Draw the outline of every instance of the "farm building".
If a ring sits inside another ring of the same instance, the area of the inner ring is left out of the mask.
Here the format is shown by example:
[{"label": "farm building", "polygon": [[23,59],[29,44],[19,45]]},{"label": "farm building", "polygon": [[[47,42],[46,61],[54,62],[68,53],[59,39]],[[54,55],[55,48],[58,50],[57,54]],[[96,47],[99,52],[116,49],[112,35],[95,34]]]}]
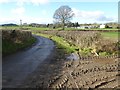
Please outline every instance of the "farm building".
[{"label": "farm building", "polygon": [[97,26],[91,25],[87,26],[82,26],[76,27],[79,29],[90,29],[97,28]]},{"label": "farm building", "polygon": [[107,26],[103,24],[99,26],[101,27],[99,28],[105,28]]},{"label": "farm building", "polygon": [[76,27],[79,29],[90,29],[90,26],[79,26],[81,27]]}]

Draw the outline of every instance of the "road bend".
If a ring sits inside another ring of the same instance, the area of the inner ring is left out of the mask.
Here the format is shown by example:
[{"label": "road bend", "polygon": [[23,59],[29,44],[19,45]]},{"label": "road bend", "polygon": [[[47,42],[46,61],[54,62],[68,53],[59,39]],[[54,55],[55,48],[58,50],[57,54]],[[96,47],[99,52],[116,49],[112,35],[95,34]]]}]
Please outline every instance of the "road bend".
[{"label": "road bend", "polygon": [[29,74],[31,74],[37,67],[41,63],[46,60],[53,51],[55,46],[53,41],[50,40],[46,38],[38,36],[34,36],[37,40],[36,44],[35,44],[30,48],[28,48],[24,50],[20,51],[16,53],[3,58],[2,67],[2,84],[3,88],[14,88],[21,84]]}]

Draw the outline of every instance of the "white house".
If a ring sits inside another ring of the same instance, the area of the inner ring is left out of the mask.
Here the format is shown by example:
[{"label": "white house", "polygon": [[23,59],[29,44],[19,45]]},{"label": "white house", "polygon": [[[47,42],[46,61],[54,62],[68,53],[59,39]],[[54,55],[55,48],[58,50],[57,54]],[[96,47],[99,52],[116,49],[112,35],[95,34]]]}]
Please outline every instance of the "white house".
[{"label": "white house", "polygon": [[103,24],[99,26],[101,27],[99,28],[105,28],[107,26]]},{"label": "white house", "polygon": [[81,26],[76,28],[80,29],[90,29],[92,27],[90,26]]}]

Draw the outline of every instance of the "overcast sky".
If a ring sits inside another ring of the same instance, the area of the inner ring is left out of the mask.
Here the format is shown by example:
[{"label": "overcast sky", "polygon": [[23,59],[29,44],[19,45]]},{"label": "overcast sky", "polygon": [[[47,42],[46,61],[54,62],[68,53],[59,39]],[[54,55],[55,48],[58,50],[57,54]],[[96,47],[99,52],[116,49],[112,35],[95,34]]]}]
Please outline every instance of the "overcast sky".
[{"label": "overcast sky", "polygon": [[[72,8],[73,11],[75,15],[72,20],[72,22],[87,23],[100,23],[113,22],[117,22],[118,20],[118,1],[120,0],[58,0],[60,1],[54,0],[0,0],[0,24],[10,23],[14,23],[19,24],[21,19],[23,23],[52,23],[53,21],[53,15],[56,9],[63,5],[67,5]],[[104,2],[105,1],[107,2]]]}]

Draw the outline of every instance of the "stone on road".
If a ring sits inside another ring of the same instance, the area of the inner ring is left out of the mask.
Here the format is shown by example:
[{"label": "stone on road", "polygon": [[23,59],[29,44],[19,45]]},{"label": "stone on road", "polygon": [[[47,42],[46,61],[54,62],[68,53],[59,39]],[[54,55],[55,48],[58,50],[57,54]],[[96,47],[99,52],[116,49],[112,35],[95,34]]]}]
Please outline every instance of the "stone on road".
[{"label": "stone on road", "polygon": [[3,84],[2,82],[3,86],[3,88],[12,88],[16,87],[22,83],[28,75],[34,71],[37,67],[41,63],[47,59],[54,49],[54,45],[53,41],[49,40],[49,39],[38,36],[35,36],[36,39],[37,37],[37,43],[35,45],[28,49],[24,50],[21,51],[16,53],[3,58],[2,67]]}]

